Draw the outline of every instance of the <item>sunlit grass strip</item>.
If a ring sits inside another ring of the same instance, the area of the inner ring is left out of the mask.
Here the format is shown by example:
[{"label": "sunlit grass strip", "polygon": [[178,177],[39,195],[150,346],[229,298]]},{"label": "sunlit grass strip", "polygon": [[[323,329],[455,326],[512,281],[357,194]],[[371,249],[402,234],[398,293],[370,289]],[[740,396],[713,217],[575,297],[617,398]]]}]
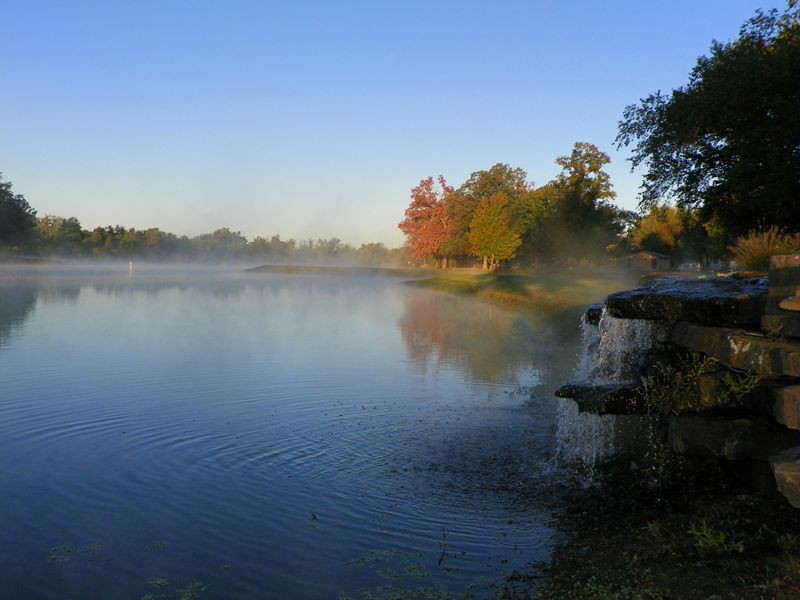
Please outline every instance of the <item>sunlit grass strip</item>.
[{"label": "sunlit grass strip", "polygon": [[591,277],[560,272],[537,275],[453,273],[444,272],[422,280],[409,282],[413,285],[450,293],[470,296],[515,308],[547,313],[554,313],[585,306],[594,302],[600,301],[611,292],[630,287],[632,283],[627,276],[612,277],[604,276]]}]

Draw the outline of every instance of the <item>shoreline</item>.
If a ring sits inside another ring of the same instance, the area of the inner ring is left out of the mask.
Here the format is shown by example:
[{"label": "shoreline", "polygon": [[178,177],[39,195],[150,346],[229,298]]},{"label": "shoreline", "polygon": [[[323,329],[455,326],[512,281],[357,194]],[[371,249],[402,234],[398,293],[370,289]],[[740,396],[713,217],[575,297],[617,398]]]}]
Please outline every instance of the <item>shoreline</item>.
[{"label": "shoreline", "polygon": [[566,491],[564,504],[554,510],[557,529],[563,534],[547,563],[535,565],[538,582],[543,584],[534,598],[552,600],[568,598],[667,600],[732,600],[800,597],[800,542],[797,511],[780,498],[767,498],[747,492],[716,466],[670,458],[658,485],[643,471],[656,465],[628,458],[613,460],[601,468],[598,486]]}]

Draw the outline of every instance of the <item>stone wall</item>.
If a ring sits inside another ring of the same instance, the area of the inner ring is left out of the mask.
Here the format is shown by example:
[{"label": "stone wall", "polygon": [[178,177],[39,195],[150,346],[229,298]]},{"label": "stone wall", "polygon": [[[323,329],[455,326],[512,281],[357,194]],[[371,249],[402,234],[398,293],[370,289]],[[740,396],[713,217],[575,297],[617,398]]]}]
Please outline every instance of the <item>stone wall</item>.
[{"label": "stone wall", "polygon": [[[722,375],[708,374],[698,378],[693,405],[697,411],[669,416],[667,443],[673,452],[699,457],[711,457],[727,462],[739,473],[758,473],[760,482],[767,481],[795,507],[800,508],[800,255],[771,257],[769,277],[732,277],[708,279],[669,277],[649,281],[637,289],[610,295],[605,302],[606,312],[617,318],[654,320],[668,327],[668,344],[716,359],[725,368],[740,374],[757,376],[761,381],[733,411],[720,400],[725,394]],[[575,398],[582,410],[602,413],[625,414],[642,411],[641,403],[623,401],[642,382],[632,382],[625,391],[618,385],[592,391],[591,386],[571,385],[561,389],[559,395]],[[597,307],[592,307],[586,322],[597,323]]]}]

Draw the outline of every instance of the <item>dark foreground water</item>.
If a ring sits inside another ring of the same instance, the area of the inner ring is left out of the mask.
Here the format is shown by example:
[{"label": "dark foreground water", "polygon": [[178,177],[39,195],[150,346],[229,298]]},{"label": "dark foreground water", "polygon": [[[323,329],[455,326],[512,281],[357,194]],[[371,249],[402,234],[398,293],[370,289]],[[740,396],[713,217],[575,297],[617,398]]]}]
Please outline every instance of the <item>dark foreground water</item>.
[{"label": "dark foreground water", "polygon": [[0,597],[20,599],[122,599],[191,597],[192,581],[206,585],[200,598],[335,598],[390,584],[400,588],[437,587],[457,597],[472,584],[486,585],[530,561],[547,558],[551,531],[537,491],[545,486],[554,443],[554,409],[546,402],[529,402],[531,389],[542,398],[568,377],[576,352],[577,321],[573,315],[559,322],[526,318],[489,305],[411,287],[391,277],[252,275],[219,272],[39,273],[5,271],[0,280]]}]

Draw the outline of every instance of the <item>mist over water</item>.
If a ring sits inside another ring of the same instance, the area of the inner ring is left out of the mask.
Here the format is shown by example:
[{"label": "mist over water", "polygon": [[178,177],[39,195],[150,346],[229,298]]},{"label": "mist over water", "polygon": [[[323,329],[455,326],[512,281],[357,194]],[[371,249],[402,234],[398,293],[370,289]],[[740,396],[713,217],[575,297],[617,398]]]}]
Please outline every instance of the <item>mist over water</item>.
[{"label": "mist over water", "polygon": [[[377,276],[301,276],[196,270],[48,272],[21,269],[0,274],[0,509],[5,527],[0,542],[0,581],[13,598],[140,598],[148,593],[170,593],[197,580],[207,585],[202,598],[330,598],[387,583],[386,568],[400,578],[398,585],[438,585],[455,592],[547,556],[550,534],[547,512],[537,498],[554,450],[555,405],[545,401],[575,366],[578,322],[573,314],[557,321],[526,317],[483,303],[402,285],[398,278]],[[153,577],[169,580],[163,590],[153,589]]]}]

